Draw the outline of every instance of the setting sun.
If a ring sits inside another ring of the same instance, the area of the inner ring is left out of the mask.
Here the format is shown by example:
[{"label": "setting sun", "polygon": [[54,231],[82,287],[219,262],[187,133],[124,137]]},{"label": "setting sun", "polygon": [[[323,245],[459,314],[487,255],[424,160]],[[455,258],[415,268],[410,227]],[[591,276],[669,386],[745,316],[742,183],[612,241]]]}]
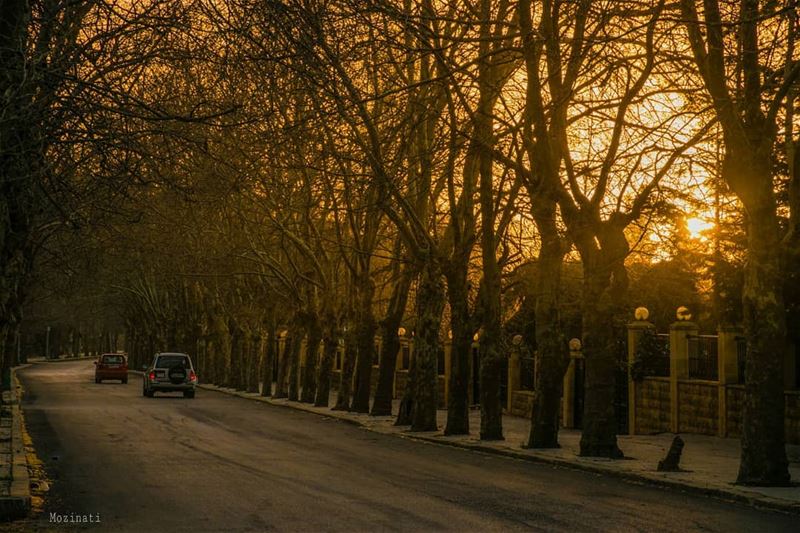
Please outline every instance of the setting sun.
[{"label": "setting sun", "polygon": [[695,239],[699,238],[703,240],[707,238],[703,233],[714,227],[714,224],[702,218],[696,217],[691,217],[686,220],[686,226],[690,234],[691,238]]}]

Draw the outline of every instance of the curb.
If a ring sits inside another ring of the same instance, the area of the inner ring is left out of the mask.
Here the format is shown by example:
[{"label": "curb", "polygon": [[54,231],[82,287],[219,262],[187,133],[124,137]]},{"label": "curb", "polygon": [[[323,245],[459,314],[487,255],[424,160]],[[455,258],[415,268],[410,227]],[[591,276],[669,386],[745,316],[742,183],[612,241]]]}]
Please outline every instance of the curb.
[{"label": "curb", "polygon": [[[288,403],[289,399],[281,398],[286,401],[277,401],[271,397],[264,397],[257,393],[250,393],[228,388],[221,387],[214,385],[197,383],[196,387],[200,389],[216,392],[268,404],[273,406],[285,408],[297,411],[301,411],[316,415],[325,418],[331,419],[355,426],[364,427],[368,427],[359,421],[347,417],[337,416],[335,411],[330,414],[321,413],[310,407],[305,404],[294,405]],[[129,374],[143,375],[143,371],[135,370],[128,370]]]},{"label": "curb", "polygon": [[489,454],[502,456],[539,464],[547,464],[562,468],[582,471],[610,476],[628,481],[661,488],[666,488],[746,504],[753,507],[795,514],[800,514],[800,504],[789,503],[762,496],[750,496],[714,487],[704,487],[688,483],[626,471],[575,461],[570,461],[565,459],[520,453],[510,449],[500,449],[478,444],[441,440],[435,437],[405,433],[399,433],[403,438]]},{"label": "curb", "polygon": [[322,413],[304,404],[290,403],[286,401],[276,401],[269,397],[265,397],[212,385],[198,384],[199,388],[277,406],[304,412],[354,425],[373,432],[412,440],[516,459],[534,463],[552,465],[557,467],[610,476],[628,481],[656,487],[676,490],[746,504],[752,507],[800,515],[800,503],[791,503],[765,496],[747,495],[717,487],[705,487],[694,484],[605,467],[593,464],[519,452],[511,449],[496,448],[484,445],[442,439],[432,436],[411,433],[407,431],[399,432],[382,431],[373,426],[335,411],[328,413]]},{"label": "curb", "polygon": [[15,374],[15,369],[12,369],[12,381],[14,385],[11,390],[11,400],[10,404],[12,413],[11,442],[12,460],[10,494],[6,497],[0,497],[0,521],[9,521],[25,517],[31,509],[31,495],[27,456],[23,439],[24,429],[24,422],[21,411],[18,393],[20,386]]},{"label": "curb", "polygon": [[207,384],[198,384],[197,387],[202,389],[221,393],[268,404],[274,406],[313,414],[323,418],[331,419],[351,425],[361,427],[372,430],[369,426],[357,420],[342,416],[337,416],[336,411],[333,411],[329,414],[319,412],[312,404],[296,404],[289,403],[290,400],[283,398],[277,400],[270,397],[263,397],[256,393],[249,393]]},{"label": "curb", "polygon": [[70,362],[88,360],[93,360],[99,358],[96,356],[83,356],[81,357],[67,357],[55,359],[37,359],[32,361],[28,361],[28,363],[21,363],[24,364],[54,363]]}]

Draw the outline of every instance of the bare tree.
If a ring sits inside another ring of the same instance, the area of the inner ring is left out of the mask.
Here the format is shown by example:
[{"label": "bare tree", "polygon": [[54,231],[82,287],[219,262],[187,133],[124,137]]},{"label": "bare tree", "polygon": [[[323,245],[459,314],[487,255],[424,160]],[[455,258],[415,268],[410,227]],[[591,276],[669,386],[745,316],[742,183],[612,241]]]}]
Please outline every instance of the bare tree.
[{"label": "bare tree", "polygon": [[[786,485],[790,480],[786,455],[784,431],[783,367],[786,348],[786,319],[782,293],[781,230],[776,201],[776,177],[772,157],[778,139],[780,116],[800,75],[800,68],[795,49],[797,30],[796,6],[793,1],[782,11],[777,3],[743,0],[736,6],[708,0],[699,7],[696,1],[682,0],[680,8],[694,60],[722,131],[724,142],[723,177],[745,207],[747,230],[747,256],[743,294],[744,324],[748,341],[746,368],[747,377],[742,436],[742,453],[738,481],[743,484]],[[796,218],[797,205],[792,205],[792,216]],[[786,242],[796,246],[792,235]]]}]

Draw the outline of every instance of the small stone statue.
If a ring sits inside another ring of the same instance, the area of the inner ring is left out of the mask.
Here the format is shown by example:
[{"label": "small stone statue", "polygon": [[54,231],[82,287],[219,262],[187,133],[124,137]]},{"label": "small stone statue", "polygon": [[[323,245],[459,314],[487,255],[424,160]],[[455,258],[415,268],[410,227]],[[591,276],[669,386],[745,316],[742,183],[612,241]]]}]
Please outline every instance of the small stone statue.
[{"label": "small stone statue", "polygon": [[679,435],[676,435],[673,440],[669,450],[666,456],[663,460],[659,461],[657,470],[661,472],[676,472],[681,471],[679,463],[684,445],[684,442]]}]

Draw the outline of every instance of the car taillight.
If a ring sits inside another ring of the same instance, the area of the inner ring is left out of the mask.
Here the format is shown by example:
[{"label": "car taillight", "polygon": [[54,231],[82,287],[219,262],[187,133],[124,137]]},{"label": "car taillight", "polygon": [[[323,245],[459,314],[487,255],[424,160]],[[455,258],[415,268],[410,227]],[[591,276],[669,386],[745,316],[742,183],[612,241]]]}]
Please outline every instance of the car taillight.
[{"label": "car taillight", "polygon": [[192,382],[196,382],[197,380],[197,378],[195,373],[192,369],[189,374],[189,381]]},{"label": "car taillight", "polygon": [[156,379],[156,375],[154,371],[151,371],[149,374],[149,379],[152,381]]}]

